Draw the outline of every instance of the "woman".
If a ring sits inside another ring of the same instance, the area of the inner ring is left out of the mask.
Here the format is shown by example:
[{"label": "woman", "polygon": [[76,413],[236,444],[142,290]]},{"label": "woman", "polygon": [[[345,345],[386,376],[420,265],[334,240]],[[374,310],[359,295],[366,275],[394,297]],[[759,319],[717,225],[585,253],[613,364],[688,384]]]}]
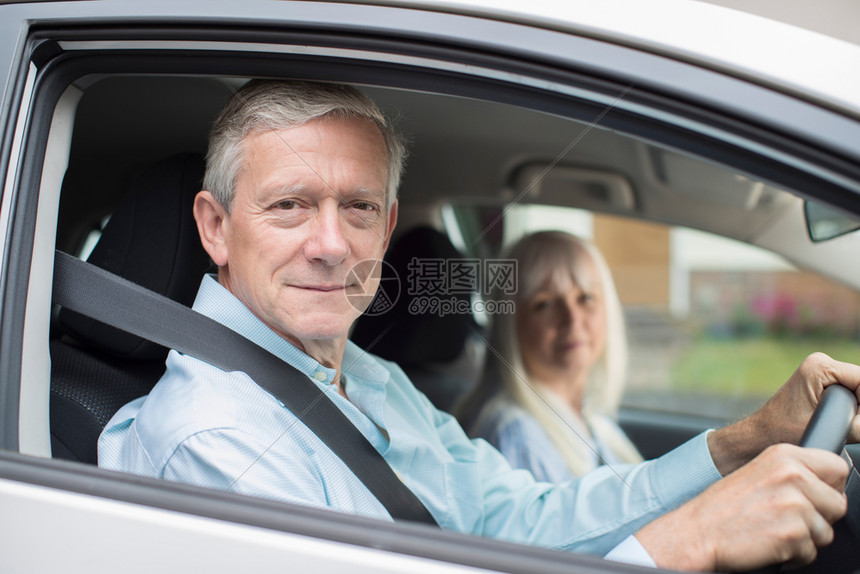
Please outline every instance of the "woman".
[{"label": "woman", "polygon": [[613,419],[623,390],[627,355],[626,336],[620,304],[608,267],[596,247],[565,232],[551,231],[529,234],[512,247],[505,258],[517,260],[518,289],[515,295],[497,297],[514,300],[516,313],[493,315],[483,380],[462,404],[460,420],[471,435],[485,438],[508,458],[514,467],[529,469],[539,481],[560,482],[569,480],[603,464],[640,462],[642,457]]}]

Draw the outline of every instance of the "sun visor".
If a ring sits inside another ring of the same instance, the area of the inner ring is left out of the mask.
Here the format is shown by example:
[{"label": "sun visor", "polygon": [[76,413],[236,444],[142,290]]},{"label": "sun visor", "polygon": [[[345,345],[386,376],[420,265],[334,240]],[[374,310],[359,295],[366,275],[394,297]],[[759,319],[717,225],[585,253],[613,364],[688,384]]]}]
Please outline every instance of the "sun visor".
[{"label": "sun visor", "polygon": [[516,195],[533,202],[555,204],[600,211],[626,212],[635,209],[635,195],[629,181],[622,175],[606,171],[555,164],[530,163],[521,167],[514,171],[511,180],[511,185]]}]

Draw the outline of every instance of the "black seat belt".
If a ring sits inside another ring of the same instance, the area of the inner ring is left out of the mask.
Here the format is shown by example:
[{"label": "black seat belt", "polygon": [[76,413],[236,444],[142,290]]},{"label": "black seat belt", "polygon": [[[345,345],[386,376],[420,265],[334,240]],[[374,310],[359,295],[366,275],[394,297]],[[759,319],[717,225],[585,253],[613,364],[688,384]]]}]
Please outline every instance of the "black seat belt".
[{"label": "black seat belt", "polygon": [[55,252],[53,301],[57,304],[119,329],[193,357],[224,370],[245,372],[261,387],[280,401],[336,454],[389,512],[392,518],[436,524],[426,507],[397,477],[394,472],[372,445],[340,410],[307,376],[268,351],[216,321],[166,297],[60,251]]}]

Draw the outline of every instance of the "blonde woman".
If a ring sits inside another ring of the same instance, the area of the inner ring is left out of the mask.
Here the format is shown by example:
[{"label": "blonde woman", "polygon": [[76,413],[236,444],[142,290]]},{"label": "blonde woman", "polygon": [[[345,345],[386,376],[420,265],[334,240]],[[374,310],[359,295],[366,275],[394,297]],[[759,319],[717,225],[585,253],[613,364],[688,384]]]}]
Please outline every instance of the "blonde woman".
[{"label": "blonde woman", "polygon": [[547,231],[524,236],[505,256],[518,262],[518,291],[512,297],[517,311],[513,315],[493,315],[483,380],[463,403],[459,417],[472,436],[485,438],[505,455],[514,467],[530,470],[539,481],[558,482],[569,480],[602,464],[637,463],[642,457],[614,420],[624,384],[627,355],[626,334],[619,301],[609,270],[602,256],[593,245],[562,231]]}]

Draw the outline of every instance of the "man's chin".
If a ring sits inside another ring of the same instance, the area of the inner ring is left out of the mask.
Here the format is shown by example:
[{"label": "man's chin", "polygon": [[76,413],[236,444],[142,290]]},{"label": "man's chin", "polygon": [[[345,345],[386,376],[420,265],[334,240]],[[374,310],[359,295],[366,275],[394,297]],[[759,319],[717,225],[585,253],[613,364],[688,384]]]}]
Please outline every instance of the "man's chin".
[{"label": "man's chin", "polygon": [[326,340],[337,341],[348,338],[349,330],[357,315],[346,321],[343,313],[322,313],[318,314],[310,314],[304,317],[301,323],[288,326],[291,337],[303,341],[317,341],[321,342]]}]

